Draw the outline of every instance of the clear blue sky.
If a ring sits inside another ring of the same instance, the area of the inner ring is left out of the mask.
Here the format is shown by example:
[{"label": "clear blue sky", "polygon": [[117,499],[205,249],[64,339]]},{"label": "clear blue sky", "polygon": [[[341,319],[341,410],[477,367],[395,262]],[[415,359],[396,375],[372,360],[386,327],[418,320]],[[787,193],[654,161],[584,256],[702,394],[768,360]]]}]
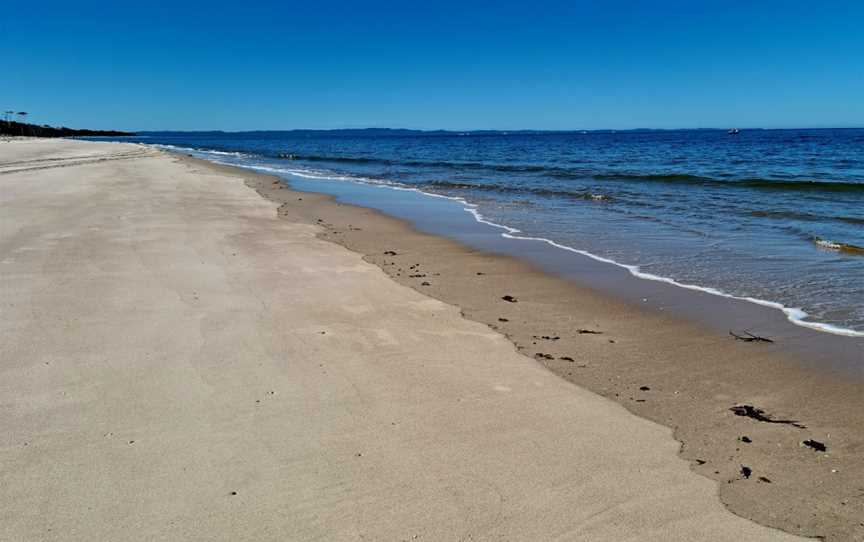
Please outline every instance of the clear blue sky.
[{"label": "clear blue sky", "polygon": [[144,130],[169,129],[262,129],[376,127],[472,129],[571,129],[653,127],[829,127],[864,126],[864,1],[698,1],[494,2],[454,1],[334,2],[329,0],[289,1],[126,2],[48,1],[6,2],[0,14],[0,46],[3,74],[0,84],[0,108],[30,111],[35,122],[81,127]]}]

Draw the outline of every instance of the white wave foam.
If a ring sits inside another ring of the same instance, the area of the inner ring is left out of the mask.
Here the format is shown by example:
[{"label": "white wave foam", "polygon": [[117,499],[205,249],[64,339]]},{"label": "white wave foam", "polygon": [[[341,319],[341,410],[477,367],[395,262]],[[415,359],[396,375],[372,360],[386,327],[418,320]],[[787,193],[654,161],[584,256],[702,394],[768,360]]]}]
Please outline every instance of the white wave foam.
[{"label": "white wave foam", "polygon": [[[227,156],[242,157],[249,157],[252,156],[246,153],[232,151],[205,150],[188,147],[177,146],[169,144],[150,144],[154,147],[171,151],[177,151],[203,155]],[[238,164],[229,164],[233,166]]]},{"label": "white wave foam", "polygon": [[799,326],[837,335],[851,337],[864,337],[862,332],[825,323],[807,321],[809,314],[800,308],[786,306],[780,303],[747,296],[738,296],[715,288],[680,282],[670,278],[641,271],[638,265],[625,264],[590,252],[565,245],[546,238],[518,235],[521,230],[488,220],[480,212],[477,205],[469,202],[462,197],[450,196],[428,192],[398,183],[361,177],[344,176],[321,170],[303,170],[291,168],[279,168],[257,165],[218,162],[223,164],[239,166],[256,170],[292,175],[319,180],[335,180],[370,185],[397,190],[417,192],[426,196],[456,201],[461,204],[464,210],[473,216],[476,221],[504,231],[502,237],[514,240],[541,242],[562,250],[588,257],[595,260],[625,269],[632,275],[640,279],[666,283],[677,287],[755,304],[782,311],[791,323]]},{"label": "white wave foam", "polygon": [[206,151],[198,151],[201,152],[205,152],[210,154],[230,156],[243,157],[249,156],[250,155],[240,152],[232,151],[232,152],[212,150],[208,150]]},{"label": "white wave foam", "polygon": [[621,263],[586,251],[567,246],[545,238],[537,237],[519,236],[504,232],[501,236],[512,239],[542,242],[563,250],[579,254],[601,262],[611,264],[625,269],[637,278],[666,283],[678,287],[736,300],[744,301],[768,307],[782,311],[793,324],[838,335],[854,337],[864,337],[864,333],[849,329],[823,323],[808,321],[804,320],[810,315],[800,308],[788,307],[780,303],[747,296],[737,296],[712,287],[708,287],[679,282],[671,278],[644,272],[640,270],[639,266]]}]

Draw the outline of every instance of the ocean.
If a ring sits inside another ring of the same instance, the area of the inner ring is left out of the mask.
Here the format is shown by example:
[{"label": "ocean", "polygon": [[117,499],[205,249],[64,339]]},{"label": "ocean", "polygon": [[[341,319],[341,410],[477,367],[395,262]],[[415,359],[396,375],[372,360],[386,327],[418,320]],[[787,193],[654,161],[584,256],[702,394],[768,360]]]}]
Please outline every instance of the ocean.
[{"label": "ocean", "polygon": [[628,269],[635,276],[744,299],[783,310],[793,323],[841,335],[864,336],[864,196],[864,129],[810,129],[806,130],[743,130],[735,136],[723,130],[592,132],[524,134],[391,134],[356,132],[152,133],[130,139],[192,153],[211,160],[259,169],[298,182],[327,182],[330,192],[358,184],[392,189],[389,202],[404,188],[431,196],[444,196],[478,220],[498,226],[503,236],[539,238],[563,250],[569,250]]}]

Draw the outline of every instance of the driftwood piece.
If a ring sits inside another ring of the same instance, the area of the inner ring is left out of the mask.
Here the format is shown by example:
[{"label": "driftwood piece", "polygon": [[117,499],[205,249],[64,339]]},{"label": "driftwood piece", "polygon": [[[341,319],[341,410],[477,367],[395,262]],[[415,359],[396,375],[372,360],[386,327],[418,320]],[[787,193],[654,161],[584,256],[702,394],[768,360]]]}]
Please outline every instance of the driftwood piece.
[{"label": "driftwood piece", "polygon": [[730,330],[729,334],[737,340],[740,340],[746,342],[762,342],[773,343],[774,341],[768,338],[755,335],[745,330],[742,335],[737,334]]}]

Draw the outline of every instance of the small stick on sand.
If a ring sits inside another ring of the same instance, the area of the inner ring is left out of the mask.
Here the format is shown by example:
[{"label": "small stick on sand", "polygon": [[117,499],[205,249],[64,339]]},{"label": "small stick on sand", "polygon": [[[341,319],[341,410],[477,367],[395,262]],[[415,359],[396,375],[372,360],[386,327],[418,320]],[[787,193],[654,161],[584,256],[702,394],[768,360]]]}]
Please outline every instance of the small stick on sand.
[{"label": "small stick on sand", "polygon": [[732,336],[737,340],[748,342],[762,342],[773,343],[774,341],[768,338],[755,335],[747,331],[742,332],[746,335],[739,335],[735,333],[730,330],[729,333]]}]

